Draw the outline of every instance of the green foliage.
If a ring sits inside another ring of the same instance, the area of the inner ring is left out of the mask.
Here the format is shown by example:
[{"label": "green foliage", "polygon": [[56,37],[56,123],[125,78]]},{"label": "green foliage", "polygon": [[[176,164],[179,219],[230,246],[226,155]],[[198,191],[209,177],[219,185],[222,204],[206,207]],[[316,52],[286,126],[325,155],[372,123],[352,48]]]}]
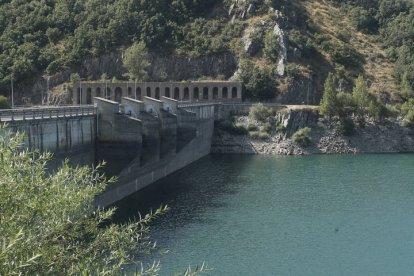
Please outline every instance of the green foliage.
[{"label": "green foliage", "polygon": [[264,44],[263,53],[266,59],[267,58],[270,62],[274,63],[277,62],[278,57],[279,43],[278,38],[273,32],[269,32],[265,35]]},{"label": "green foliage", "polygon": [[354,7],[349,10],[348,14],[350,18],[350,20],[357,29],[368,33],[375,33],[378,28],[378,22],[375,17],[375,14],[373,14],[372,10],[368,10],[361,7]]},{"label": "green foliage", "polygon": [[369,103],[367,111],[368,115],[377,120],[381,120],[389,115],[388,111],[384,104],[376,99],[375,100],[371,100]]},{"label": "green foliage", "polygon": [[369,95],[368,88],[366,82],[363,77],[361,75],[357,78],[356,83],[352,94],[353,100],[356,106],[356,113],[361,117],[365,115],[365,112],[369,104]]},{"label": "green foliage", "polygon": [[[102,211],[94,206],[94,197],[104,190],[109,181],[97,172],[99,168],[94,169],[83,167],[71,168],[66,160],[56,172],[50,172],[47,168],[51,155],[21,149],[23,136],[19,134],[10,134],[1,128],[0,145],[0,168],[2,176],[0,180],[0,200],[1,220],[0,235],[2,239],[0,250],[0,275],[20,275],[113,275],[124,274],[121,270],[124,265],[138,260],[153,250],[153,244],[147,236],[149,223],[156,217],[165,211],[165,207],[141,218],[136,222],[120,225],[108,223],[114,213],[114,209]],[[156,264],[137,274],[155,274],[159,268]]]},{"label": "green foliage", "polygon": [[123,60],[123,65],[128,71],[127,75],[130,80],[145,81],[147,77],[147,69],[150,65],[148,58],[148,51],[145,44],[142,42],[138,43],[134,43],[131,47],[126,50]]},{"label": "green foliage", "polygon": [[324,90],[322,99],[320,105],[320,110],[321,114],[325,115],[330,117],[336,114],[337,110],[337,101],[336,94],[337,96],[336,85],[336,81],[334,75],[330,72],[324,84]]},{"label": "green foliage", "polygon": [[363,56],[354,48],[350,45],[345,43],[339,43],[332,41],[326,41],[321,44],[322,48],[330,55],[333,61],[348,68],[360,68],[364,62]]},{"label": "green foliage", "polygon": [[264,131],[253,131],[249,132],[250,137],[252,137],[254,139],[262,140],[266,140],[270,138],[270,134]]},{"label": "green foliage", "polygon": [[177,34],[178,53],[190,56],[195,56],[208,55],[226,52],[230,50],[234,40],[240,37],[243,31],[243,25],[238,21],[231,23],[225,20],[211,19],[209,20],[201,18],[197,18],[196,20],[187,24],[181,28]]},{"label": "green foliage", "polygon": [[244,97],[252,100],[256,100],[263,101],[270,100],[276,97],[277,93],[276,82],[276,75],[272,69],[267,67],[261,68],[255,65],[251,61],[245,60],[240,61],[240,70],[241,68],[240,78],[243,82],[245,86],[245,90]]},{"label": "green foliage", "polygon": [[336,114],[341,117],[344,117],[350,113],[354,112],[355,110],[355,105],[352,96],[352,94],[344,92],[339,92],[336,97],[337,109]]},{"label": "green foliage", "polygon": [[393,59],[396,63],[394,69],[394,75],[396,82],[400,82],[404,73],[408,71],[408,78],[410,82],[414,82],[414,30],[412,26],[414,25],[414,2],[409,0],[376,0],[366,1],[344,0],[331,0],[344,7],[353,22],[358,29],[366,32],[375,33],[379,32],[380,36],[380,40],[386,49],[389,58]]},{"label": "green foliage", "polygon": [[249,112],[249,117],[252,121],[253,120],[263,123],[267,122],[267,121],[273,114],[273,112],[271,108],[269,108],[265,107],[262,103],[258,103],[251,106]]},{"label": "green foliage", "polygon": [[80,61],[86,56],[97,56],[108,53],[122,45],[127,45],[135,41],[142,41],[151,49],[176,48],[182,41],[182,34],[186,33],[183,29],[186,24],[207,13],[215,6],[217,0],[206,1],[202,0],[176,0],[172,1],[162,0],[142,0],[138,1],[130,0],[105,1],[95,0],[52,0],[48,1],[2,1],[0,9],[0,88],[4,88],[8,83],[11,72],[15,72],[15,77],[18,82],[46,69],[49,74],[57,72],[69,65]]},{"label": "green foliage", "polygon": [[308,127],[300,129],[298,131],[293,134],[292,139],[297,143],[303,146],[308,146],[311,142],[311,129]]},{"label": "green foliage", "polygon": [[414,97],[414,91],[410,83],[407,72],[405,72],[402,77],[400,92],[400,95],[405,99],[409,99],[413,97]]},{"label": "green foliage", "polygon": [[233,135],[246,135],[248,134],[248,130],[242,125],[237,125],[233,122],[229,120],[223,120],[225,121],[220,121],[216,123],[216,128],[217,128],[222,131],[226,132]]},{"label": "green foliage", "polygon": [[0,109],[9,109],[11,108],[9,103],[8,102],[7,98],[1,95],[0,96]]}]

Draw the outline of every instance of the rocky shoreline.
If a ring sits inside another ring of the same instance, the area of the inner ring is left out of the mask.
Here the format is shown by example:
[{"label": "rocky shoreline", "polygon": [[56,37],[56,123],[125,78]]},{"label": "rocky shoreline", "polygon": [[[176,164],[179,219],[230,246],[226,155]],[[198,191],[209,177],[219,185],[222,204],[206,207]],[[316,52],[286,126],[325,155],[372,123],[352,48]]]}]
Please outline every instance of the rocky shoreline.
[{"label": "rocky shoreline", "polygon": [[[387,119],[382,122],[378,122],[367,120],[362,126],[355,122],[355,126],[353,134],[346,136],[341,133],[341,121],[338,119],[329,119],[320,118],[310,111],[295,111],[291,110],[284,115],[278,118],[279,122],[284,125],[284,131],[271,131],[269,138],[261,140],[252,138],[248,135],[234,135],[220,130],[216,130],[213,138],[212,149],[212,154],[256,154],[279,155],[299,155],[322,154],[345,154],[368,153],[414,153],[414,129],[410,127],[401,126],[401,120],[397,119]],[[303,127],[307,127],[311,128],[310,141],[306,146],[292,140],[292,134]],[[247,116],[241,116],[235,119],[240,122],[244,122],[248,120]]]}]

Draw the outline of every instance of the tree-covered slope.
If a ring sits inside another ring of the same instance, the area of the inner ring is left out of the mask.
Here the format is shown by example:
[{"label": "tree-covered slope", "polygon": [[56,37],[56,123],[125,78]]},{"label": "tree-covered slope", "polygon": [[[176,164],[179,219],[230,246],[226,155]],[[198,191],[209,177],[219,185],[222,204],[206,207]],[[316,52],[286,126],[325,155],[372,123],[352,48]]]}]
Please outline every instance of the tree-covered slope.
[{"label": "tree-covered slope", "polygon": [[[342,90],[350,90],[356,77],[361,74],[366,76],[373,91],[387,98],[398,90],[403,75],[406,71],[411,86],[414,80],[414,2],[407,0],[349,0],[345,1],[333,0],[183,0],[39,0],[33,1],[5,0],[0,7],[0,93],[8,95],[10,79],[13,74],[17,83],[43,75],[52,75],[74,66],[87,57],[99,57],[119,49],[124,49],[134,42],[144,42],[151,53],[159,53],[163,55],[179,55],[189,57],[215,55],[221,53],[231,53],[239,61],[240,69],[235,76],[245,82],[247,97],[263,100],[280,97],[288,101],[302,102],[311,97],[314,104],[320,99],[323,83],[329,72],[334,73],[339,80]],[[285,63],[284,74],[280,74],[280,61]],[[308,90],[307,95],[296,95],[298,90]],[[283,51],[287,51],[287,58],[283,59]]]}]

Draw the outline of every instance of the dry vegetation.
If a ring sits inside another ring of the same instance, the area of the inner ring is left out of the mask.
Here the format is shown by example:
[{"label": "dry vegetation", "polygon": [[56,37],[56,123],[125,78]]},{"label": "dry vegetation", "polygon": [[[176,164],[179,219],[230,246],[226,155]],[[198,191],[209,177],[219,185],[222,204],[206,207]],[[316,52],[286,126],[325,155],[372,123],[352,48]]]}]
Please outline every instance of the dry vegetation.
[{"label": "dry vegetation", "polygon": [[[328,35],[334,40],[339,40],[338,37],[339,32],[347,32],[350,36],[349,43],[364,57],[366,62],[363,67],[364,73],[371,83],[371,90],[376,93],[386,92],[391,93],[398,91],[392,76],[393,64],[386,59],[384,52],[377,41],[379,38],[375,35],[369,35],[359,32],[354,28],[344,12],[327,1],[321,0],[304,0],[304,6],[309,15],[311,21],[310,23],[320,30],[321,33]],[[324,54],[328,60],[330,58],[324,53]]]}]

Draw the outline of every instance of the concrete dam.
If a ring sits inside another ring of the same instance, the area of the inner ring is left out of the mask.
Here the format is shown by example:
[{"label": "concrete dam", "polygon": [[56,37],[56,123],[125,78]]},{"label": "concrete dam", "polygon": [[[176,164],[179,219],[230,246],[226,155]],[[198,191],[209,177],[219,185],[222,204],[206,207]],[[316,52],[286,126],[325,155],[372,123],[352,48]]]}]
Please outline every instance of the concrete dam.
[{"label": "concrete dam", "polygon": [[[7,124],[6,130],[26,132],[26,137],[24,142],[27,147],[52,152],[56,155],[66,157],[75,152],[80,152],[90,149],[95,149],[96,153],[95,160],[104,160],[108,157],[116,157],[123,160],[128,160],[126,165],[119,166],[117,173],[117,181],[108,186],[106,191],[97,197],[96,201],[99,206],[108,206],[125,197],[186,166],[210,153],[215,118],[219,117],[219,103],[192,103],[183,104],[171,98],[163,97],[157,99],[143,96],[142,101],[131,98],[124,97],[118,102],[98,97],[94,98],[94,105],[47,108],[38,108],[7,110],[0,111],[0,121]],[[109,166],[117,166],[116,161]]]}]

